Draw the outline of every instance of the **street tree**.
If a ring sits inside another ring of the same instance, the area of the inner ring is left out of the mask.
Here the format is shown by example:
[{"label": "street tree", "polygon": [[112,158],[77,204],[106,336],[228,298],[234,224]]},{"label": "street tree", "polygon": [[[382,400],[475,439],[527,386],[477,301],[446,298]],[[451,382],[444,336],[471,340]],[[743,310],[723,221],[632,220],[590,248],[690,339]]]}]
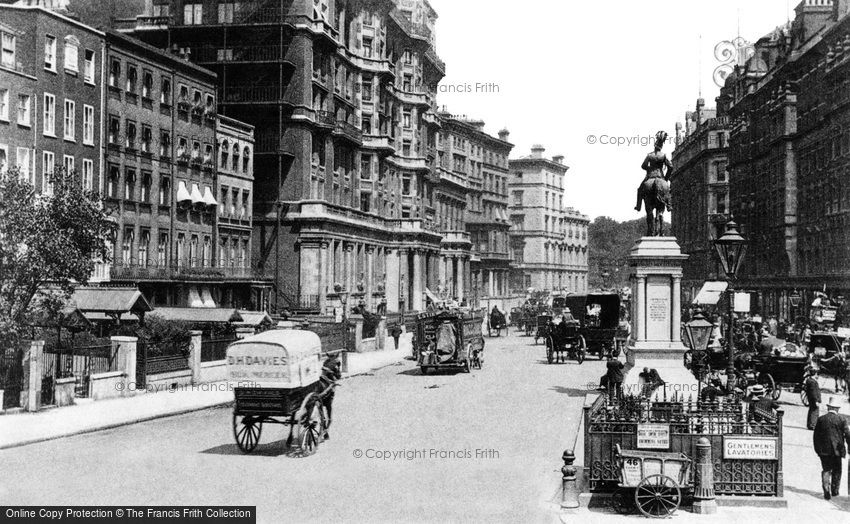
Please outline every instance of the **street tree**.
[{"label": "street tree", "polygon": [[84,189],[76,173],[57,169],[50,178],[51,184],[43,194],[38,194],[32,184],[14,167],[0,174],[0,340],[14,339],[33,318],[61,308],[76,286],[87,284],[98,261],[109,262],[108,242],[114,227],[97,192]]}]

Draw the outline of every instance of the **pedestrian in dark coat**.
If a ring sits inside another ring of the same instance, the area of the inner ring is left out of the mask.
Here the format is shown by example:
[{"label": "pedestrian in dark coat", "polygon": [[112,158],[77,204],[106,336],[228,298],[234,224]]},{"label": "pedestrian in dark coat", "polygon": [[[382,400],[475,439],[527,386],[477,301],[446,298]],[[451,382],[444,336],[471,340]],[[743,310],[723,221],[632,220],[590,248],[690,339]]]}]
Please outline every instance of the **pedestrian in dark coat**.
[{"label": "pedestrian in dark coat", "polygon": [[846,445],[850,443],[850,428],[846,419],[838,414],[840,407],[836,398],[832,396],[827,406],[828,412],[817,420],[813,435],[814,450],[818,455],[822,464],[822,486],[824,497],[827,500],[839,495],[839,488],[842,475],[842,460],[846,455]]},{"label": "pedestrian in dark coat", "polygon": [[807,427],[810,431],[814,428],[819,416],[819,405],[821,401],[821,394],[818,379],[818,375],[817,370],[812,370],[804,382],[804,389],[809,405],[807,420]]},{"label": "pedestrian in dark coat", "polygon": [[608,386],[609,397],[613,397],[618,399],[622,397],[622,385],[624,381],[624,364],[616,358],[610,358],[606,365],[607,386]]},{"label": "pedestrian in dark coat", "polygon": [[334,385],[342,378],[341,368],[341,364],[339,360],[336,356],[331,356],[325,360],[321,371],[320,382],[321,392],[325,392],[321,400],[327,414],[327,420],[325,426],[326,431],[324,436],[325,440],[329,438],[327,431],[332,421],[332,405],[334,398]]}]

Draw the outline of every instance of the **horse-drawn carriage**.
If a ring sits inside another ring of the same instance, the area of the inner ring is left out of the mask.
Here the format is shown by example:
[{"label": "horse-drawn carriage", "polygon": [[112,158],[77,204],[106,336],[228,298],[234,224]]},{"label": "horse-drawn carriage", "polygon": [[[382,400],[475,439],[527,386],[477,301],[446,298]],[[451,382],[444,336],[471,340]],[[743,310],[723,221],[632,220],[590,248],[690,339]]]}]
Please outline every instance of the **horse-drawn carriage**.
[{"label": "horse-drawn carriage", "polygon": [[809,343],[809,352],[812,353],[813,359],[817,364],[822,374],[837,377],[843,377],[845,370],[845,361],[839,357],[839,353],[842,353],[846,340],[835,332],[827,331],[813,333]]},{"label": "horse-drawn carriage", "polygon": [[289,427],[289,434],[285,446],[290,447],[294,440],[298,442],[302,454],[313,454],[324,437],[328,420],[324,403],[333,386],[323,391],[320,380],[322,365],[320,361],[321,343],[317,334],[305,330],[271,330],[232,343],[227,350],[227,369],[229,381],[234,385],[235,401],[233,415],[233,431],[236,442],[241,452],[250,453],[258,445],[264,424],[281,424]]},{"label": "horse-drawn carriage", "polygon": [[782,389],[786,389],[796,393],[801,393],[807,359],[804,354],[786,355],[772,353],[754,356],[752,360],[753,368],[756,374],[756,383],[764,385],[766,391],[774,400],[778,400],[781,395]]},{"label": "horse-drawn carriage", "polygon": [[503,313],[494,307],[488,315],[487,320],[488,336],[491,337],[495,336],[498,337],[501,335],[501,331],[505,330],[507,334],[507,324]]},{"label": "horse-drawn carriage", "polygon": [[618,346],[617,341],[618,329],[620,321],[620,299],[618,293],[595,293],[593,294],[571,295],[566,297],[565,304],[574,318],[580,323],[579,332],[586,342],[588,353],[597,355],[600,360],[604,357],[613,355]]},{"label": "horse-drawn carriage", "polygon": [[522,309],[518,307],[512,307],[509,316],[509,325],[513,326],[520,330],[522,329]]},{"label": "horse-drawn carriage", "polygon": [[584,339],[579,332],[579,323],[567,312],[556,322],[550,319],[547,329],[548,334],[545,339],[547,360],[549,364],[556,362],[566,362],[567,358],[577,360],[579,364],[582,364],[585,358],[586,350],[586,344]]},{"label": "horse-drawn carriage", "polygon": [[473,368],[481,368],[483,364],[483,356],[484,342],[482,334],[483,312],[454,310],[431,313],[422,313],[416,317],[416,344],[418,344],[418,363],[423,375],[430,369],[459,368],[468,373]]},{"label": "horse-drawn carriage", "polygon": [[537,344],[538,340],[544,340],[548,337],[550,328],[553,318],[551,314],[537,314],[535,322],[534,343]]}]

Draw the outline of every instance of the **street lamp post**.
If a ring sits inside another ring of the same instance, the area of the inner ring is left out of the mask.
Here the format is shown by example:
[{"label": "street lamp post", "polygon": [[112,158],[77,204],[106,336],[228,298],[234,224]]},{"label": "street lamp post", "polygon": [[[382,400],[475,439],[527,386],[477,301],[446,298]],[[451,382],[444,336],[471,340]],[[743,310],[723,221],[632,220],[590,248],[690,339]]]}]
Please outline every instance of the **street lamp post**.
[{"label": "street lamp post", "polygon": [[796,334],[796,330],[797,308],[801,305],[802,297],[796,288],[789,297],[791,308],[791,320],[790,325]]},{"label": "street lamp post", "polygon": [[701,310],[697,310],[690,321],[685,324],[685,331],[686,341],[692,352],[692,369],[696,366],[695,372],[698,383],[698,400],[701,395],[701,387],[704,376],[706,358],[704,358],[715,326],[702,314]]},{"label": "street lamp post", "polygon": [[727,390],[731,391],[735,384],[733,324],[734,281],[740,269],[747,247],[747,240],[741,235],[735,222],[731,219],[727,222],[724,234],[714,242],[722,266],[727,279],[728,313],[727,340]]}]

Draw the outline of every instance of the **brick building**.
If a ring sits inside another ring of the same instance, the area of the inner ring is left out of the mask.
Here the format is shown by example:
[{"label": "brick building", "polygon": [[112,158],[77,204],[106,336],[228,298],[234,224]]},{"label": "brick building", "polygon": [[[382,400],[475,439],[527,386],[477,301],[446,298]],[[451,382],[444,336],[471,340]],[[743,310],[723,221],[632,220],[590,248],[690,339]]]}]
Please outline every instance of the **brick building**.
[{"label": "brick building", "polygon": [[[687,303],[694,298],[705,281],[724,278],[716,256],[713,241],[721,235],[729,218],[729,195],[728,158],[729,130],[728,117],[716,116],[716,110],[705,108],[705,101],[701,98],[697,100],[695,111],[687,112],[684,126],[677,125],[676,148],[671,156],[674,168],[671,178],[671,190],[675,211],[672,216],[672,228],[682,250],[689,257],[684,263],[682,284],[683,300]],[[685,205],[676,206],[677,202]]]},{"label": "brick building", "polygon": [[[246,308],[261,307],[262,297],[251,295],[250,248],[250,217],[244,222],[222,216],[220,210],[232,210],[233,200],[218,202],[215,195],[221,195],[220,179],[240,178],[238,183],[228,181],[227,187],[240,188],[234,193],[239,200],[243,188],[250,196],[252,160],[250,129],[237,122],[220,123],[217,115],[216,76],[212,72],[125,35],[111,31],[106,33],[106,134],[104,194],[118,224],[110,278],[112,283],[137,285],[155,306],[212,307],[223,305]],[[216,158],[230,155],[236,160],[221,168]],[[217,151],[219,142],[238,146],[238,150]],[[223,251],[220,244],[226,240],[229,244]]]},{"label": "brick building", "polygon": [[846,60],[850,41],[850,3],[846,0],[805,0],[797,6],[795,19],[756,42],[754,57],[729,77],[718,98],[718,109],[730,118],[731,211],[751,242],[739,284],[753,290],[758,298],[755,308],[764,314],[778,314],[786,318],[806,311],[790,311],[789,296],[796,288],[803,296],[803,308],[812,301],[813,293],[824,288],[833,296],[850,294],[850,182],[850,112],[846,103],[849,97],[850,60]]},{"label": "brick building", "polygon": [[423,308],[425,288],[436,289],[443,246],[459,246],[451,239],[446,243],[440,229],[446,218],[438,215],[438,197],[451,194],[451,187],[436,191],[441,182],[436,170],[436,136],[440,125],[436,113],[436,89],[446,67],[434,52],[436,14],[426,0],[355,2],[336,0],[284,3],[266,0],[233,3],[204,0],[149,0],[145,12],[125,29],[161,48],[177,50],[218,74],[219,112],[255,126],[253,258],[258,270],[276,284],[272,306],[326,311],[340,301],[335,289],[342,289],[371,305],[386,296],[389,311]]},{"label": "brick building", "polygon": [[564,205],[565,175],[569,168],[563,163],[563,156],[556,156],[550,159],[544,157],[545,147],[535,145],[530,156],[510,160],[508,189],[510,193],[509,209],[511,222],[510,238],[514,268],[511,279],[511,288],[525,291],[529,286],[539,290],[574,292],[587,292],[587,231],[590,221],[588,217]]}]

